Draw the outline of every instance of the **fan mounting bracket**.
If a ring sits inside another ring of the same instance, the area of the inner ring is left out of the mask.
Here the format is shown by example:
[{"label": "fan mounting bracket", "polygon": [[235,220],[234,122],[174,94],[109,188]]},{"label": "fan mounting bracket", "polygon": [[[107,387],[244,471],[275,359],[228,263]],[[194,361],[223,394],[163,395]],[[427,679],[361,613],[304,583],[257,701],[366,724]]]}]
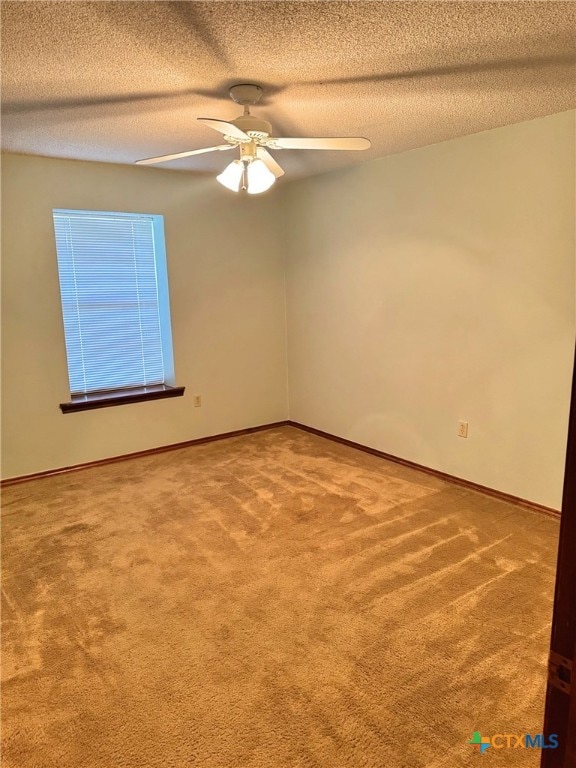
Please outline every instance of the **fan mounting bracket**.
[{"label": "fan mounting bracket", "polygon": [[260,86],[253,84],[239,84],[229,88],[229,94],[232,100],[243,106],[247,106],[255,104],[259,101],[263,94],[263,90]]}]

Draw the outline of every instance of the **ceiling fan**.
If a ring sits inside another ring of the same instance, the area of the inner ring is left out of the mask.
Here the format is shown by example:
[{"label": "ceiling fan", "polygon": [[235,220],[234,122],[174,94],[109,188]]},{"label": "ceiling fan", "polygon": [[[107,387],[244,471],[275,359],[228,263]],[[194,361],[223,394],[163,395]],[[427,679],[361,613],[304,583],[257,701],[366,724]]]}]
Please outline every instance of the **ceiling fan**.
[{"label": "ceiling fan", "polygon": [[257,194],[266,191],[284,171],[268,150],[295,149],[336,150],[366,150],[372,145],[367,138],[283,138],[273,137],[271,123],[250,115],[250,106],[259,102],[263,92],[261,87],[253,84],[239,84],[230,88],[229,94],[234,101],[244,107],[243,115],[229,122],[218,119],[198,118],[199,121],[222,134],[226,143],[211,147],[154,157],[136,161],[137,164],[145,165],[160,163],[214,151],[221,151],[239,148],[240,157],[229,164],[217,178],[220,183],[232,191],[246,190],[250,194]]}]

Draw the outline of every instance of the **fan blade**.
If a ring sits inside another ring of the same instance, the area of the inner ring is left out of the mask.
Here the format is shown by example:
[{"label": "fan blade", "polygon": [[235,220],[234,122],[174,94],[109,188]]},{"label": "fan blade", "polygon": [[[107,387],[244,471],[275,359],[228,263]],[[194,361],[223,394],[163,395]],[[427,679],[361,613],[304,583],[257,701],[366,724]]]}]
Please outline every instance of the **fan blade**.
[{"label": "fan blade", "polygon": [[363,150],[367,149],[371,146],[371,142],[365,138],[274,138],[270,144],[271,148],[296,149],[333,150]]},{"label": "fan blade", "polygon": [[216,146],[167,155],[144,159],[136,161],[134,163],[143,165],[160,163],[191,156],[211,152],[232,149],[234,145],[226,144]]},{"label": "fan blade", "polygon": [[250,136],[240,129],[236,127],[233,123],[227,122],[222,120],[205,118],[197,118],[198,120],[226,136],[231,136],[235,138],[251,141]]},{"label": "fan blade", "polygon": [[269,169],[277,178],[281,176],[285,173],[281,166],[277,162],[274,158],[266,149],[262,147],[257,147],[257,157],[262,160]]}]

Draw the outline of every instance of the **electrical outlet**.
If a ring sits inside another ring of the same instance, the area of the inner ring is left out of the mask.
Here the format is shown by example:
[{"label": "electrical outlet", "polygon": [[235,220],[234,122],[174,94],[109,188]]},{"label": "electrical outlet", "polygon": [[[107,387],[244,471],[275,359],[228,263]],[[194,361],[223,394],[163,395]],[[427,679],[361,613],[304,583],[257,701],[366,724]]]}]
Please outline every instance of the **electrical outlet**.
[{"label": "electrical outlet", "polygon": [[201,407],[201,395],[197,394],[198,395],[193,395],[193,406],[196,407]]},{"label": "electrical outlet", "polygon": [[468,436],[468,422],[466,421],[459,421],[458,426],[458,436],[463,438],[467,438]]}]

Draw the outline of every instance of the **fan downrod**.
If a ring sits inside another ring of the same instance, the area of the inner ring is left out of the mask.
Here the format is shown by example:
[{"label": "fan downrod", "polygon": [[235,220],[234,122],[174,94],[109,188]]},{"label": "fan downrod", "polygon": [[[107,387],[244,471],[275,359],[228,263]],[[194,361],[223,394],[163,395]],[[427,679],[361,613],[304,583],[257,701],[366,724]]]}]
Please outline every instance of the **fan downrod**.
[{"label": "fan downrod", "polygon": [[263,95],[263,90],[260,86],[253,84],[238,84],[230,88],[229,91],[230,98],[237,103],[243,106],[249,106],[257,103]]}]

